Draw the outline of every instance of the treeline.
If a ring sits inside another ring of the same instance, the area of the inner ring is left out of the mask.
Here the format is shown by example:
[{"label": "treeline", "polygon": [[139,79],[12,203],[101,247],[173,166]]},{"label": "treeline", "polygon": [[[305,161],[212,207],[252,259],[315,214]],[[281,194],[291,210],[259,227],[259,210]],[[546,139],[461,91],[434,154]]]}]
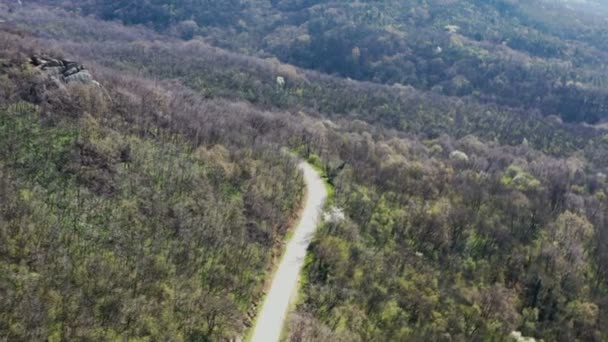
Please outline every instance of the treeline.
[{"label": "treeline", "polygon": [[66,8],[110,20],[120,20],[127,24],[143,24],[184,39],[190,39],[199,35],[215,45],[252,55],[277,57],[283,62],[340,76],[388,84],[402,84],[451,96],[468,96],[487,102],[538,110],[545,115],[556,115],[569,122],[597,123],[608,116],[606,85],[608,80],[605,63],[608,52],[607,39],[602,20],[608,9],[601,5],[585,4],[594,11],[572,9],[563,4],[552,4],[541,1],[447,1],[438,0],[423,2],[412,0],[356,3],[340,1],[275,1],[249,0],[216,2],[212,1],[110,1],[91,0],[74,2],[41,0],[40,3],[62,4]]}]

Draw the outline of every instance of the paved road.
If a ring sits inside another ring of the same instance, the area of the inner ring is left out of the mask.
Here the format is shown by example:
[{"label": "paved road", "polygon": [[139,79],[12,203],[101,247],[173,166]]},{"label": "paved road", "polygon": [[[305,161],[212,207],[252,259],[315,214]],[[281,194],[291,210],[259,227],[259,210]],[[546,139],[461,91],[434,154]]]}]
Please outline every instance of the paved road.
[{"label": "paved road", "polygon": [[304,263],[307,249],[311,241],[321,216],[321,211],[327,197],[325,185],[317,172],[308,163],[302,162],[298,166],[303,172],[307,190],[306,203],[299,222],[290,241],[287,246],[285,253],[277,271],[274,276],[270,290],[267,295],[257,320],[252,337],[252,342],[278,342],[284,325],[290,300],[297,289],[299,276]]}]

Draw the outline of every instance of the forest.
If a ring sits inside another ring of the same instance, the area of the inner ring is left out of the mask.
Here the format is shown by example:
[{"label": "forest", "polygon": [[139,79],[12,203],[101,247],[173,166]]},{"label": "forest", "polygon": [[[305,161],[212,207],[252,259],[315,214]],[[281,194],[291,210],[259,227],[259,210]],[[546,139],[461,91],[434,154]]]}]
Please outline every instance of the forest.
[{"label": "forest", "polygon": [[[345,219],[324,222],[309,249],[297,308],[290,316],[286,341],[511,341],[517,334],[545,341],[603,341],[608,339],[608,132],[603,128],[607,105],[605,81],[606,32],[601,25],[607,6],[591,1],[587,11],[556,1],[261,1],[71,1],[39,0],[20,5],[0,0],[0,200],[0,341],[116,340],[223,341],[245,335],[271,269],[304,195],[302,181],[293,161],[279,151],[285,146],[320,165],[334,189],[331,205],[344,211]],[[98,84],[58,84],[28,61],[34,54],[82,62]]]},{"label": "forest", "polygon": [[[0,339],[11,341],[111,340],[150,337],[161,340],[212,340],[240,332],[248,321],[247,313],[260,295],[264,277],[300,201],[303,184],[292,160],[281,155],[277,146],[254,134],[260,112],[250,112],[250,124],[243,120],[243,105],[204,101],[186,90],[164,88],[149,81],[110,72],[94,73],[103,90],[94,85],[70,84],[58,87],[27,63],[32,41],[4,32],[0,38],[2,70],[0,125],[0,170],[1,176],[0,197]],[[224,131],[241,132],[229,136]]]},{"label": "forest", "polygon": [[283,62],[344,77],[388,84],[401,84],[450,96],[471,97],[484,101],[538,110],[545,115],[555,115],[569,122],[596,123],[608,117],[607,98],[608,71],[605,61],[608,56],[608,34],[604,28],[608,7],[600,1],[593,1],[585,7],[544,0],[521,1],[509,0],[428,0],[338,1],[264,0],[196,1],[188,0],[160,1],[119,1],[89,0],[74,2],[59,0],[41,0],[47,3],[60,4],[67,9],[109,20],[119,20],[129,25],[142,24],[184,39],[199,36],[211,44],[242,53],[263,57],[275,57]]}]

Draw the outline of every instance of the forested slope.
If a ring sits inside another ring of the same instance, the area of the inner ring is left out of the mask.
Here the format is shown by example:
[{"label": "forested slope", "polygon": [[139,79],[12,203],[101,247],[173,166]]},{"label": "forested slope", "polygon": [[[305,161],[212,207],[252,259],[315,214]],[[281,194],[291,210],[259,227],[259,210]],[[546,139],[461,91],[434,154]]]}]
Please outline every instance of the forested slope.
[{"label": "forested slope", "polygon": [[69,1],[39,0],[43,3],[60,4],[68,9],[110,20],[118,19],[127,24],[143,24],[183,38],[201,35],[210,43],[236,51],[259,56],[274,56],[284,62],[341,76],[389,84],[398,83],[453,96],[469,96],[485,101],[538,110],[545,115],[556,115],[567,121],[595,123],[608,117],[606,84],[608,77],[605,61],[608,55],[608,37],[604,29],[608,8],[602,2],[588,1],[582,6],[576,3],[538,0],[526,1],[495,0],[421,1],[416,0],[350,1],[251,0],[211,1],[116,1],[92,0],[73,2]]},{"label": "forested slope", "polygon": [[280,154],[278,146],[265,143],[243,119],[242,109],[237,105],[205,103],[188,92],[156,85],[151,82],[110,72],[93,72],[100,85],[75,83],[59,84],[44,71],[29,65],[29,56],[40,47],[30,40],[4,32],[0,34],[0,147],[0,338],[12,341],[51,340],[106,340],[142,338],[165,340],[209,340],[240,335],[249,319],[246,314],[258,297],[273,255],[300,203],[303,185],[294,163]]},{"label": "forested slope", "polygon": [[[345,218],[324,223],[309,254],[300,302],[288,331],[292,341],[465,341],[506,340],[513,331],[547,341],[602,341],[608,339],[608,241],[606,237],[608,140],[604,129],[541,115],[541,107],[514,102],[516,108],[475,96],[449,97],[423,87],[393,86],[345,79],[212,47],[207,42],[222,43],[222,21],[198,28],[208,41],[167,36],[174,21],[147,20],[158,24],[156,32],[33,5],[0,14],[3,20],[2,51],[23,51],[4,55],[2,86],[4,122],[11,127],[24,127],[19,135],[8,129],[2,138],[16,148],[2,160],[7,203],[18,203],[4,211],[2,239],[28,247],[2,251],[0,262],[11,271],[0,281],[5,321],[14,323],[0,327],[2,335],[22,333],[21,338],[57,336],[146,337],[172,340],[229,338],[244,332],[245,312],[260,290],[262,273],[269,261],[272,247],[299,198],[300,184],[292,164],[280,157],[277,146],[288,146],[323,168],[335,190],[332,204],[344,210]],[[84,63],[110,94],[110,102],[98,93],[76,97],[38,97],[22,64],[33,51],[67,55]],[[590,20],[555,34],[555,44],[582,44],[601,55],[601,30]],[[513,16],[516,2],[471,2],[472,8],[503,7],[500,18]],[[72,203],[63,214],[35,216],[15,207],[54,211],[60,198]],[[117,276],[93,278],[117,280],[108,283],[83,282],[89,276],[111,272],[138,280],[137,287]],[[68,230],[39,228],[55,217],[69,217]],[[347,6],[348,2],[298,2],[302,7]],[[126,234],[133,225],[151,244],[129,244],[136,236]],[[590,57],[581,65],[602,75],[601,62]],[[576,65],[574,56],[552,53],[537,58],[563,59]],[[60,250],[37,242],[39,234],[51,237]],[[76,194],[61,198],[52,183],[65,178],[59,190]],[[90,321],[73,321],[77,311],[89,313]],[[236,42],[250,31],[243,30],[224,41]],[[122,220],[109,226],[105,210]],[[141,7],[128,7],[132,12],[109,11],[113,14],[142,13]],[[43,168],[57,171],[46,178],[37,175]],[[59,270],[44,272],[51,259]],[[117,304],[104,304],[114,296],[123,299]],[[517,67],[528,68],[524,61],[512,60]],[[358,4],[363,8],[392,2]],[[86,222],[88,227],[74,227],[73,222]],[[174,2],[176,12],[187,2]],[[560,70],[554,75],[575,77]],[[443,1],[447,8],[460,2]],[[23,231],[30,239],[17,238]],[[28,197],[33,190],[43,194]]]},{"label": "forested slope", "polygon": [[[533,146],[551,154],[561,154],[584,150],[594,154],[601,152],[594,147],[603,137],[603,131],[585,125],[565,124],[555,117],[544,118],[535,110],[525,110],[477,101],[471,98],[456,98],[418,90],[410,86],[389,86],[366,82],[357,82],[298,68],[270,59],[253,58],[219,49],[198,40],[186,41],[159,36],[142,29],[127,29],[116,24],[107,24],[60,11],[31,7],[13,14],[14,25],[83,58],[91,59],[111,69],[138,73],[150,78],[177,80],[208,98],[220,97],[235,100],[244,100],[263,107],[296,112],[321,113],[325,116],[355,118],[386,127],[434,138],[446,133],[460,138],[472,134],[504,144],[517,145],[526,140]],[[276,76],[282,76],[286,81],[284,87],[277,87]]]}]

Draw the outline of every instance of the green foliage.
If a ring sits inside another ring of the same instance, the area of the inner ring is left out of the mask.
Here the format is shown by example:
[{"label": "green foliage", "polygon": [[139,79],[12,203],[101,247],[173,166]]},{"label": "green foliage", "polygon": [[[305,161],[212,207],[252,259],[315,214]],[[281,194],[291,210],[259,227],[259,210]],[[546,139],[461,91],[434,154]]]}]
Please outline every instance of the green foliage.
[{"label": "green foliage", "polygon": [[[460,70],[445,72],[449,76],[449,83],[459,84],[465,79],[475,85],[474,79],[489,83],[487,75],[496,75],[497,80],[513,75],[519,75],[523,79],[520,91],[508,80],[500,87],[496,80],[481,87],[492,92],[498,89],[505,92],[504,96],[482,95],[478,99],[448,97],[409,82],[391,82],[392,86],[350,81],[295,68],[272,59],[261,60],[213,48],[197,39],[190,41],[164,41],[150,32],[126,28],[93,20],[64,16],[61,11],[39,11],[17,12],[15,20],[23,27],[34,30],[35,34],[42,37],[52,34],[56,39],[74,42],[66,45],[73,53],[116,70],[141,74],[156,79],[177,80],[208,98],[221,98],[250,102],[257,106],[297,112],[322,113],[328,117],[354,119],[435,139],[443,133],[460,138],[472,134],[486,141],[498,140],[500,144],[519,145],[526,139],[530,146],[553,155],[563,155],[578,150],[585,150],[595,159],[605,159],[601,141],[603,132],[590,126],[564,124],[554,117],[544,117],[530,114],[538,109],[549,114],[558,114],[562,111],[555,107],[557,101],[564,98],[575,115],[592,115],[591,111],[582,107],[601,104],[601,92],[595,95],[585,94],[583,88],[563,87],[548,94],[540,94],[549,87],[538,83],[543,75],[509,56],[506,61],[485,62],[481,65],[463,62],[454,64],[460,67],[470,67],[474,76]],[[427,76],[432,55],[412,56],[426,67],[419,72]],[[539,68],[561,77],[571,71],[551,69],[554,64],[542,62]],[[277,76],[285,77],[286,84],[281,90],[276,83]],[[495,103],[503,104],[525,109],[498,107]],[[456,53],[455,61],[468,58]],[[548,101],[546,111],[538,102]],[[50,31],[44,28],[50,25],[56,26],[56,30]],[[546,80],[554,86],[562,81]],[[504,64],[504,69],[492,70]],[[580,103],[578,96],[587,98]],[[442,53],[448,53],[445,45]],[[572,96],[563,93],[572,91]],[[231,33],[230,42],[235,39]]]},{"label": "green foliage", "polygon": [[[200,2],[171,1],[166,7],[156,1],[82,1],[82,10],[129,23],[144,23],[191,41],[172,40],[141,28],[133,29],[49,10],[18,11],[10,17],[34,36],[56,38],[49,44],[96,64],[96,75],[113,99],[98,106],[86,96],[70,96],[21,71],[0,69],[0,99],[3,104],[25,99],[38,105],[2,106],[0,137],[10,149],[0,152],[0,293],[0,332],[9,339],[212,340],[235,338],[243,331],[248,309],[258,300],[275,243],[283,240],[289,216],[300,199],[302,185],[292,162],[282,157],[277,146],[289,146],[320,168],[335,191],[332,204],[345,210],[346,220],[325,223],[314,240],[306,264],[303,298],[291,331],[295,340],[359,341],[501,341],[514,331],[548,341],[607,340],[605,299],[608,286],[608,250],[606,226],[606,140],[602,129],[575,123],[605,118],[605,73],[602,67],[606,34],[590,15],[569,17],[569,9],[542,1],[387,1],[370,2],[324,1],[224,2],[194,9]],[[242,53],[272,55],[300,66],[392,86],[347,80],[209,47],[195,36],[204,35],[210,42]],[[25,57],[9,51],[42,43],[4,33],[0,42],[2,63],[17,65]],[[454,150],[465,152],[470,161],[463,164],[448,157]],[[148,83],[128,77],[132,73],[155,80]],[[535,112],[560,116],[574,124],[563,124],[558,117],[542,117]],[[206,18],[207,12],[223,10],[217,18]],[[285,78],[285,87],[277,87],[277,76]]]},{"label": "green foliage", "polygon": [[[73,105],[57,109],[57,102],[15,102],[0,109],[0,166],[0,324],[0,338],[11,340],[214,340],[238,336],[244,329],[249,308],[259,298],[265,272],[270,265],[272,250],[285,233],[285,228],[301,197],[302,184],[294,165],[285,157],[259,146],[240,147],[233,144],[196,145],[189,135],[154,123],[145,111],[140,112],[139,121],[127,123],[123,114],[131,105],[127,97],[116,96],[109,112],[82,113],[79,108],[91,108],[87,102],[74,107],[75,99],[59,98],[59,90],[47,90],[46,95]],[[27,77],[12,69],[15,83]],[[84,102],[92,98],[78,98]]]},{"label": "green foliage", "polygon": [[505,172],[504,176],[501,179],[501,183],[506,186],[515,188],[521,191],[532,190],[539,187],[541,183],[531,175],[523,170],[519,167],[515,165],[511,165]]},{"label": "green foliage", "polygon": [[324,165],[320,157],[317,155],[313,153],[308,156],[307,161],[310,164],[314,167],[319,170],[323,170]]},{"label": "green foliage", "polygon": [[[94,14],[103,19],[120,20],[127,24],[144,24],[189,39],[198,34],[234,51],[266,56],[271,54],[286,63],[352,78],[390,84],[407,84],[419,89],[437,91],[450,96],[473,96],[483,101],[490,100],[509,106],[521,106],[539,110],[546,115],[560,115],[565,121],[594,123],[607,116],[603,102],[606,95],[605,87],[608,77],[603,66],[608,38],[602,28],[608,7],[588,1],[583,7],[543,1],[514,2],[496,1],[391,0],[367,2],[282,0],[278,1],[245,0],[215,1],[121,1],[85,0],[76,4],[87,14]],[[55,0],[38,0],[43,3],[66,4]]]},{"label": "green foliage", "polygon": [[[582,211],[573,212],[558,204],[552,208],[546,204],[575,194],[589,200],[597,196],[587,191],[584,179],[577,179],[560,164],[556,165],[538,154],[528,155],[533,163],[507,164],[489,171],[482,165],[495,165],[517,151],[470,142],[470,138],[448,144],[439,139],[436,143],[462,148],[479,166],[452,163],[448,158],[437,160],[437,149],[415,150],[415,141],[378,141],[368,146],[368,153],[349,158],[349,138],[356,144],[360,139],[342,134],[343,152],[341,156],[353,169],[347,168],[336,179],[336,204],[345,208],[348,219],[342,222],[325,223],[314,240],[311,260],[307,263],[304,301],[299,306],[299,317],[314,316],[314,321],[294,320],[291,331],[299,337],[314,336],[314,331],[332,331],[336,339],[349,335],[351,340],[439,340],[447,336],[459,340],[504,340],[514,331],[521,331],[523,335],[550,340],[562,338],[600,341],[606,334],[597,315],[603,292],[590,289],[590,267],[601,261],[591,258],[594,232],[603,231]],[[400,154],[406,161],[393,171],[385,160],[399,159]],[[577,183],[576,187],[564,187],[567,194],[557,191],[563,182]],[[398,172],[409,168],[417,170],[410,174]],[[372,180],[366,175],[380,175]]]}]

